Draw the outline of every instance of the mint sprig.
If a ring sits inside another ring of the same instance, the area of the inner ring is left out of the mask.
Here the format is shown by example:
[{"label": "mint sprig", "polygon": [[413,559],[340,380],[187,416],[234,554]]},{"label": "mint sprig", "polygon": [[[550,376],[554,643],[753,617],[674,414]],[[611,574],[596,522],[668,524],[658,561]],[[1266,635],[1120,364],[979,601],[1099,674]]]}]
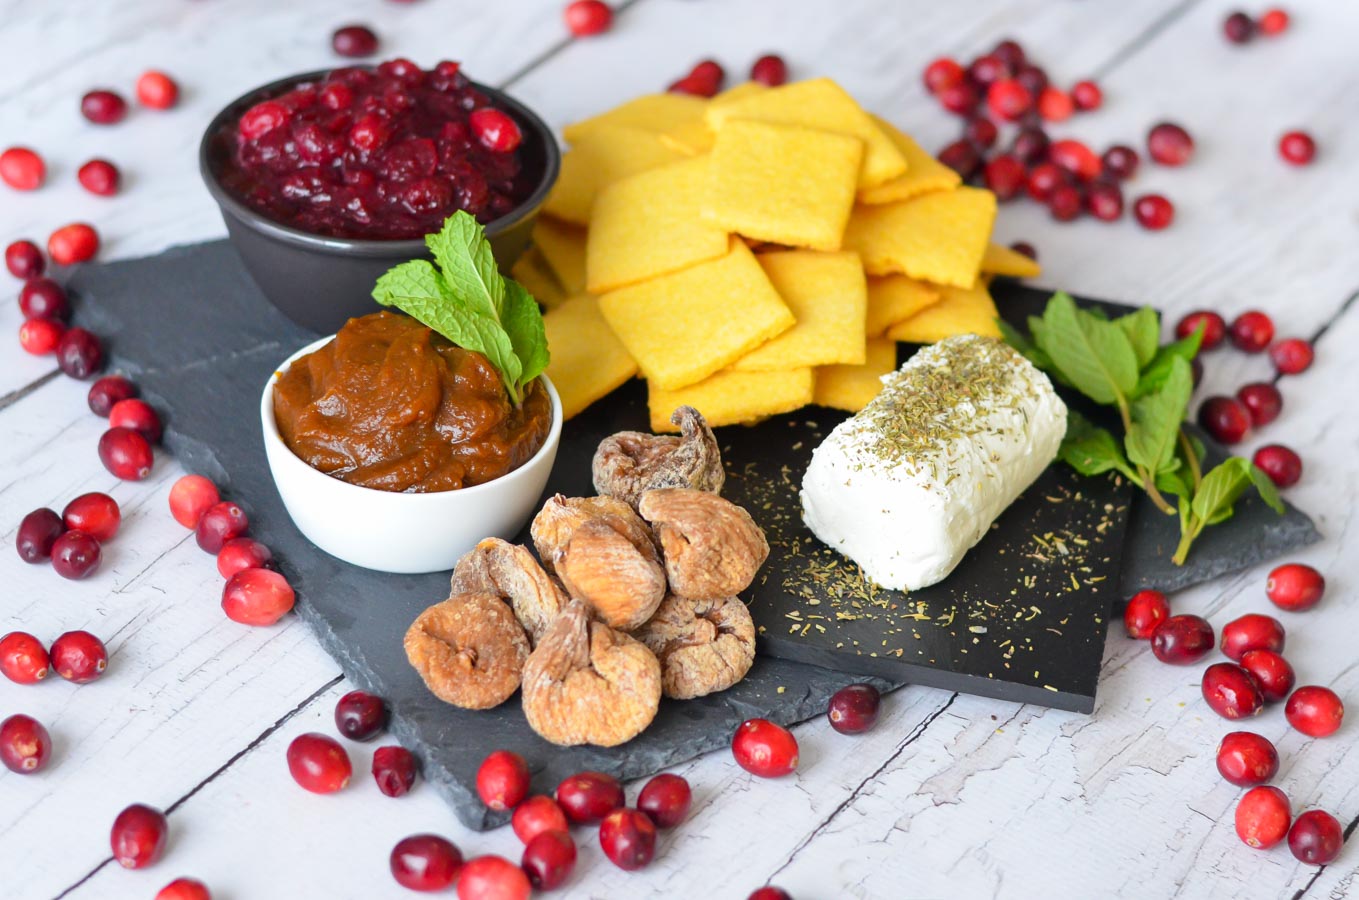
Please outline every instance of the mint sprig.
[{"label": "mint sprig", "polygon": [[[1249,460],[1232,456],[1206,473],[1201,470],[1206,448],[1182,428],[1192,391],[1191,363],[1202,342],[1202,329],[1183,339],[1163,346],[1159,344],[1160,322],[1156,312],[1148,307],[1112,320],[1097,310],[1081,309],[1066,293],[1058,292],[1051,297],[1042,316],[1029,318],[1030,339],[1001,322],[1004,338],[1043,371],[1101,405],[1116,407],[1123,427],[1122,439],[1072,410],[1059,458],[1084,475],[1117,471],[1144,490],[1162,513],[1179,516],[1182,537],[1172,560],[1182,565],[1193,543],[1205,528],[1229,519],[1238,500],[1252,485],[1267,504],[1281,514],[1285,511],[1273,482]],[[1166,494],[1176,497],[1176,507],[1167,502]]]},{"label": "mint sprig", "polygon": [[547,368],[549,353],[541,314],[535,300],[520,284],[501,275],[481,225],[465,211],[457,211],[445,221],[441,231],[424,239],[436,261],[413,260],[395,266],[378,279],[372,295],[379,304],[398,308],[462,348],[484,354],[501,376],[507,392],[516,407],[522,402],[526,386]]}]

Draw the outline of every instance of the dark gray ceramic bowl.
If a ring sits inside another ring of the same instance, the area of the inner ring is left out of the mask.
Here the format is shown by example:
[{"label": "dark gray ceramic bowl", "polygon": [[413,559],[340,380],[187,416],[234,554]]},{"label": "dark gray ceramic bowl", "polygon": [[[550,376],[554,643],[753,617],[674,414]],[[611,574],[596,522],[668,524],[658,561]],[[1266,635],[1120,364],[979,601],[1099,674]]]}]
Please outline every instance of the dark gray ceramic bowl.
[{"label": "dark gray ceramic bowl", "polygon": [[[232,148],[223,139],[225,126],[259,101],[282,93],[300,82],[320,80],[325,71],[298,74],[253,90],[227,105],[210,123],[200,144],[200,172],[208,188],[220,208],[232,243],[252,276],[269,301],[296,323],[325,335],[337,331],[349,318],[373,312],[378,308],[370,293],[378,277],[400,262],[429,255],[422,239],[382,240],[338,238],[310,233],[282,224],[246,206],[220,185],[217,174]],[[496,89],[474,82],[473,86],[491,98],[495,106],[511,114],[524,133],[520,149],[524,172],[537,177],[536,186],[518,207],[485,227],[499,265],[507,271],[526,249],[537,213],[560,172],[560,153],[549,127],[525,105]]]}]

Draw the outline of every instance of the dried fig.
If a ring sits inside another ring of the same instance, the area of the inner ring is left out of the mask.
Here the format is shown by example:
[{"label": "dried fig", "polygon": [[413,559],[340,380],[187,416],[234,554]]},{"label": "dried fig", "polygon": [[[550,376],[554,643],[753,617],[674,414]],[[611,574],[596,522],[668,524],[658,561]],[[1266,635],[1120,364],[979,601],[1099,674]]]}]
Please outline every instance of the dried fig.
[{"label": "dried fig", "polygon": [[[662,600],[666,590],[665,574],[649,533],[639,519],[640,535],[619,517],[610,515],[588,520],[577,528],[555,559],[556,573],[571,596],[585,601],[607,625],[627,631],[640,626],[650,618]],[[629,515],[636,518],[629,508]]]},{"label": "dried fig", "polygon": [[749,586],[759,568],[768,556],[769,548],[763,532],[744,509],[714,494],[689,489],[672,488],[648,491],[642,495],[639,506],[642,517],[651,523],[662,548],[666,573],[671,591],[682,596],[700,599],[718,599],[736,595]]},{"label": "dried fig", "polygon": [[720,451],[713,433],[700,413],[691,406],[681,406],[672,414],[671,421],[681,429],[681,437],[655,435],[639,432],[619,432],[602,441],[595,454],[592,465],[593,482],[598,494],[620,498],[636,509],[644,491],[661,488],[682,487],[719,494],[726,479]]},{"label": "dried fig", "polygon": [[567,599],[563,591],[542,568],[527,549],[498,538],[486,538],[457,562],[451,580],[451,593],[484,592],[492,593],[509,602],[517,619],[528,634],[531,644],[535,645],[543,632],[560,612]]},{"label": "dried fig", "polygon": [[547,571],[555,571],[555,560],[567,543],[575,529],[588,520],[610,515],[618,517],[629,531],[629,536],[635,540],[643,536],[650,540],[650,533],[645,524],[637,516],[633,508],[621,500],[610,497],[589,497],[569,498],[557,493],[546,502],[531,524],[530,535]]},{"label": "dried fig", "polygon": [[677,699],[690,699],[726,689],[741,680],[752,666],[754,657],[755,627],[746,604],[734,596],[716,600],[696,600],[671,594],[667,596],[654,615],[634,636],[655,653],[661,664],[662,687],[665,696]]},{"label": "dried fig", "polygon": [[473,592],[454,595],[422,612],[406,633],[404,646],[408,659],[434,694],[446,702],[466,709],[484,709],[496,706],[508,699],[519,686],[521,673],[529,655],[529,645],[524,630],[506,604],[492,593]]},{"label": "dried fig", "polygon": [[523,668],[523,708],[530,726],[549,742],[564,746],[583,744],[611,747],[629,741],[648,726],[657,712],[661,693],[660,662],[645,646],[629,636],[591,619],[587,605],[573,598],[545,634]]}]

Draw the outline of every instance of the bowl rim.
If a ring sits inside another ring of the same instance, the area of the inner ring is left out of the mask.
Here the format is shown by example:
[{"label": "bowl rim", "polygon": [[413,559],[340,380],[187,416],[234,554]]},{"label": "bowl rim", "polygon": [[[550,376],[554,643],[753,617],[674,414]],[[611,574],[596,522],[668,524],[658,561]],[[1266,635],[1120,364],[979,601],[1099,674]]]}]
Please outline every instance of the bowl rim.
[{"label": "bowl rim", "polygon": [[[213,139],[226,123],[262,98],[304,81],[320,80],[335,69],[331,68],[304,72],[278,79],[252,89],[230,101],[212,117],[199,142],[198,160],[200,176],[219,207],[249,227],[273,239],[314,251],[363,257],[389,257],[415,258],[427,252],[424,238],[384,239],[346,238],[316,234],[278,222],[247,206],[229,193],[221,184],[209,160]],[[557,181],[561,165],[561,150],[551,129],[541,117],[525,104],[503,91],[468,78],[471,85],[494,100],[496,105],[505,108],[542,138],[546,157],[542,178],[531,193],[506,214],[486,224],[484,228],[488,237],[507,231],[537,211]],[[376,68],[370,65],[356,68]]]},{"label": "bowl rim", "polygon": [[[452,490],[414,493],[387,491],[347,482],[316,469],[296,455],[283,439],[278,429],[272,403],[275,384],[281,375],[295,362],[331,342],[337,336],[332,334],[307,344],[275,367],[262,390],[260,409],[263,438],[266,445],[273,443],[286,456],[288,469],[300,473],[297,477],[307,479],[327,490],[354,497],[365,496],[376,502],[405,502],[409,504],[447,502],[449,497],[474,497],[489,493],[512,482],[517,478],[527,478],[526,472],[534,468],[546,456],[555,453],[559,443],[563,420],[561,400],[555,386],[545,373],[538,375],[548,393],[551,405],[552,422],[544,442],[532,456],[517,468],[499,477],[483,483]],[[276,482],[281,478],[274,466],[274,455],[266,453],[269,458],[271,472]]]}]

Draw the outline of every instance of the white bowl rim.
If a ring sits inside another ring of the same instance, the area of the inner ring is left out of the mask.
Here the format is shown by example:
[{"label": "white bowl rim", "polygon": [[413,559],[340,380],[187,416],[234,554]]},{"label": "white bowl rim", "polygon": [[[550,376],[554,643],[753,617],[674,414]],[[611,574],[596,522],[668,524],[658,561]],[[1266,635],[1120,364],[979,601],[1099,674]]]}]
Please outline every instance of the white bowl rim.
[{"label": "white bowl rim", "polygon": [[519,477],[530,477],[524,474],[549,453],[555,453],[562,426],[562,408],[560,398],[553,384],[545,373],[538,376],[548,393],[551,402],[552,422],[544,442],[532,456],[518,467],[502,476],[480,484],[451,490],[422,492],[395,492],[353,484],[315,469],[295,454],[283,439],[278,429],[273,407],[273,392],[276,381],[293,363],[331,342],[337,336],[333,334],[321,338],[301,348],[275,367],[266,384],[261,397],[261,417],[264,440],[275,444],[285,452],[290,468],[307,473],[298,477],[310,478],[319,485],[322,480],[333,489],[345,492],[359,492],[376,502],[384,502],[379,497],[395,498],[394,502],[421,503],[446,502],[450,496],[465,497],[489,492]]}]

